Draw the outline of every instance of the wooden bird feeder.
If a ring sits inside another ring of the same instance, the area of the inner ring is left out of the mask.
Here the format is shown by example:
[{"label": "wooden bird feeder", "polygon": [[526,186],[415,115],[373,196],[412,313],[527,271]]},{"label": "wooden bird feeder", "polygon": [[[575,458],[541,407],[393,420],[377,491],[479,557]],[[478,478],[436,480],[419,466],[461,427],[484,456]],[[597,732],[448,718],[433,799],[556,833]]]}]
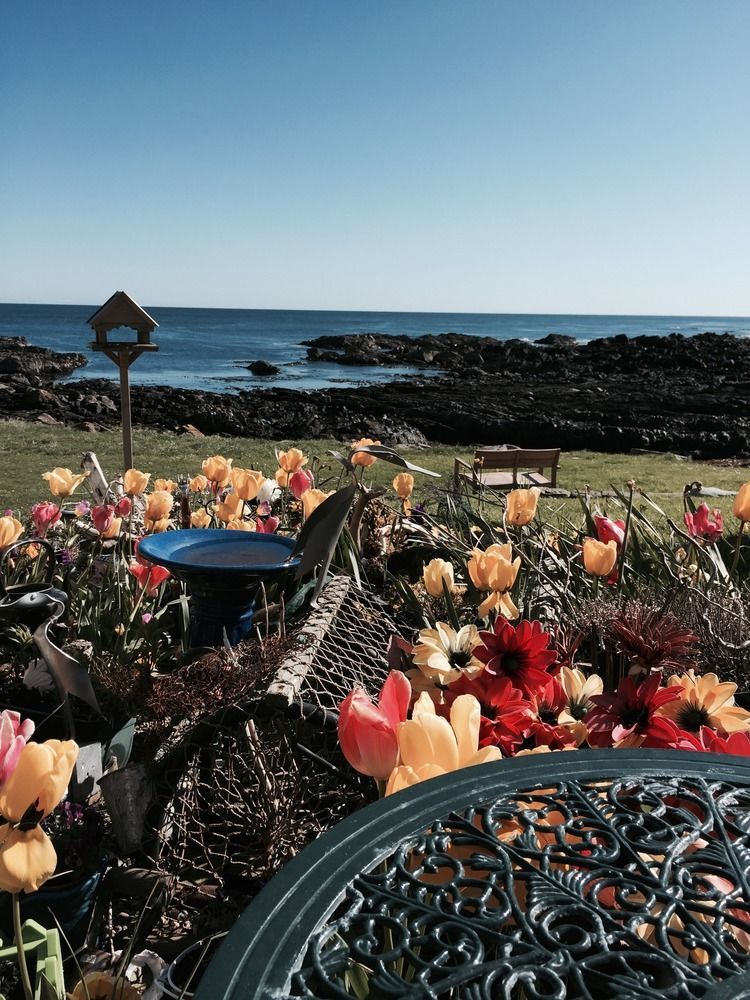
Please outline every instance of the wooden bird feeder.
[{"label": "wooden bird feeder", "polygon": [[[95,333],[95,341],[90,344],[92,350],[104,353],[117,365],[120,373],[121,415],[122,426],[124,471],[133,467],[131,415],[129,380],[129,367],[143,352],[156,352],[159,346],[151,342],[151,335],[158,326],[157,322],[124,291],[116,291],[87,321]],[[135,331],[136,339],[110,339],[110,332],[121,328],[125,328]]]}]

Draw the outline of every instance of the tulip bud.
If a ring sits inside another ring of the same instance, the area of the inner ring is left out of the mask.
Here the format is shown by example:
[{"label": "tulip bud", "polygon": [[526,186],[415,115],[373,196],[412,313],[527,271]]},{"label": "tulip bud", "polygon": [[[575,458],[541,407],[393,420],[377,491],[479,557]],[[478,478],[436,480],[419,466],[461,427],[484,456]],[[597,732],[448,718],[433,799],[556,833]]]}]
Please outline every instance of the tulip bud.
[{"label": "tulip bud", "polygon": [[189,490],[194,493],[204,492],[208,486],[208,478],[204,475],[200,474],[189,480]]},{"label": "tulip bud", "polygon": [[113,521],[115,509],[113,505],[100,505],[92,508],[91,515],[93,525],[100,534],[104,534],[109,528]]},{"label": "tulip bud", "polygon": [[411,694],[411,686],[403,672],[393,670],[389,675],[381,690],[377,706],[362,689],[354,689],[339,706],[338,735],[342,750],[348,762],[358,771],[382,781],[387,779],[399,762],[398,725],[406,720]]},{"label": "tulip bud", "polygon": [[191,513],[191,523],[194,528],[208,528],[212,522],[212,518],[206,510],[202,509]]},{"label": "tulip bud", "polygon": [[313,488],[305,491],[302,495],[301,499],[304,518],[307,519],[312,513],[330,494],[319,489]]},{"label": "tulip bud", "polygon": [[241,515],[244,502],[237,492],[231,491],[226,496],[223,502],[216,502],[215,511],[218,518],[224,522],[228,523],[240,517]]},{"label": "tulip bud", "polygon": [[254,499],[265,482],[265,477],[263,473],[255,470],[237,468],[232,470],[231,476],[231,480],[234,490],[241,499],[248,501]]},{"label": "tulip bud", "polygon": [[519,489],[511,491],[507,496],[506,517],[507,523],[519,526],[528,525],[534,518],[537,508],[538,501],[541,491],[537,486],[529,489]]},{"label": "tulip bud", "polygon": [[734,516],[744,523],[750,521],[750,481],[741,485],[735,498],[733,506],[733,510]]},{"label": "tulip bud", "polygon": [[[377,457],[366,452],[357,452],[350,457],[351,465],[358,465],[367,468],[373,465],[377,459]],[[380,440],[375,440],[368,438],[362,438],[350,445],[352,450],[362,447],[381,444]]]},{"label": "tulip bud", "polygon": [[122,517],[127,517],[131,512],[132,507],[130,499],[127,497],[122,497],[115,506],[114,511],[117,516]]},{"label": "tulip bud", "polygon": [[60,520],[61,514],[60,507],[49,501],[42,501],[32,506],[31,515],[34,525],[36,533],[41,537],[45,536],[48,529]]},{"label": "tulip bud", "polygon": [[423,581],[426,591],[430,596],[438,598],[444,596],[443,581],[450,593],[455,589],[454,574],[454,568],[452,563],[436,557],[423,567]]},{"label": "tulip bud", "polygon": [[592,538],[586,538],[583,543],[583,559],[585,570],[592,575],[606,577],[611,573],[617,560],[617,544],[614,539],[604,543]]},{"label": "tulip bud", "polygon": [[412,494],[414,486],[414,476],[407,472],[397,473],[392,482],[393,488],[397,495],[402,499],[408,499]]}]

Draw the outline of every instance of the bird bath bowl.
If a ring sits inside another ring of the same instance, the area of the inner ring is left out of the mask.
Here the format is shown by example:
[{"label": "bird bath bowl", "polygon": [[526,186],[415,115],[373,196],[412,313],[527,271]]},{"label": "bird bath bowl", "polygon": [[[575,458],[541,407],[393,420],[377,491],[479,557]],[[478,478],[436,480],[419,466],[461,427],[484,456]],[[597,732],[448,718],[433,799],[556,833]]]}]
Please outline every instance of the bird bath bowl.
[{"label": "bird bath bowl", "polygon": [[235,645],[248,635],[252,627],[255,600],[261,585],[288,572],[299,564],[299,557],[291,558],[296,541],[279,535],[221,529],[186,529],[160,533],[146,537],[139,543],[138,554],[150,562],[166,567],[174,576],[187,584],[190,592],[190,646],[222,646],[225,631],[230,644]]}]

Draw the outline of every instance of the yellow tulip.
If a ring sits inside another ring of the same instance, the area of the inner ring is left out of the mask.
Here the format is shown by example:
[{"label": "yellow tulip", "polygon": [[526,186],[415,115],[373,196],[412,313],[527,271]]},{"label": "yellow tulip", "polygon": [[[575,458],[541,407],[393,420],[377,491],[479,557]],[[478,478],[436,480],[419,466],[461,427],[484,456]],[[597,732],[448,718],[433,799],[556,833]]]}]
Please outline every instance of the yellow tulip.
[{"label": "yellow tulip", "polygon": [[250,469],[236,468],[232,470],[231,481],[235,492],[244,500],[248,501],[253,499],[257,496],[265,481],[265,477],[262,472]]},{"label": "yellow tulip", "polygon": [[224,522],[227,523],[241,516],[244,500],[234,491],[228,493],[223,502],[217,502],[215,506],[215,511],[218,518]]},{"label": "yellow tulip", "polygon": [[150,474],[144,473],[136,469],[132,468],[124,472],[123,481],[123,486],[125,493],[131,496],[139,495],[143,493],[147,487],[150,478]]},{"label": "yellow tulip", "polygon": [[279,487],[283,489],[288,487],[289,475],[287,471],[282,468],[278,468],[276,472],[274,477],[276,482]]},{"label": "yellow tulip", "polygon": [[12,516],[7,515],[0,518],[0,549],[12,544],[19,539],[23,531],[23,527],[22,523]]},{"label": "yellow tulip", "polygon": [[167,479],[160,478],[155,481],[153,485],[154,491],[164,491],[172,494],[176,489],[176,485],[174,481]]},{"label": "yellow tulip", "polygon": [[247,521],[236,518],[229,521],[226,526],[228,530],[256,531],[256,525],[254,520]]},{"label": "yellow tulip", "polygon": [[[56,852],[46,833],[38,826],[39,822],[53,811],[61,800],[68,786],[77,757],[79,748],[74,741],[49,740],[44,743],[28,743],[22,751],[15,769],[0,788],[0,814],[7,822],[0,830],[0,888],[8,892],[35,891],[54,873],[57,861]],[[24,829],[19,828],[23,820]]]},{"label": "yellow tulip", "polygon": [[537,486],[529,489],[520,489],[511,491],[507,496],[506,517],[507,523],[520,526],[528,525],[533,519],[536,513],[538,501],[541,491]]},{"label": "yellow tulip", "polygon": [[119,536],[121,530],[122,518],[116,517],[111,520],[109,527],[103,532],[101,534],[101,539],[111,539]]},{"label": "yellow tulip", "polygon": [[207,528],[212,524],[212,519],[209,513],[204,509],[202,509],[191,513],[191,525],[195,528]]},{"label": "yellow tulip", "polygon": [[402,472],[395,476],[392,483],[394,491],[402,499],[408,499],[412,494],[414,486],[414,477],[410,473]]},{"label": "yellow tulip", "polygon": [[386,791],[388,795],[422,781],[465,767],[501,759],[501,751],[496,747],[478,748],[481,712],[479,703],[473,695],[459,695],[450,708],[450,723],[444,718],[437,716],[434,703],[427,693],[423,692],[416,701],[412,714],[412,719],[399,724],[398,736],[401,764],[394,769],[389,778]]},{"label": "yellow tulip", "polygon": [[206,459],[202,463],[202,471],[209,480],[220,487],[224,486],[230,481],[232,463],[233,459],[227,459],[220,455],[216,455]]},{"label": "yellow tulip", "polygon": [[423,567],[423,583],[428,594],[433,597],[444,597],[443,582],[444,580],[448,590],[452,592],[455,588],[454,575],[454,568],[451,563],[442,559],[434,558]]},{"label": "yellow tulip", "polygon": [[[374,464],[376,460],[376,456],[370,454],[365,452],[358,452],[351,456],[350,460],[353,465],[358,465],[367,468]],[[375,440],[368,438],[362,438],[357,441],[352,443],[350,447],[354,449],[366,446],[377,445],[381,444],[380,440]]]},{"label": "yellow tulip", "polygon": [[735,498],[733,506],[733,510],[734,516],[743,522],[750,522],[750,481],[741,485]]},{"label": "yellow tulip", "polygon": [[202,492],[206,490],[208,486],[208,480],[206,476],[200,474],[189,480],[189,490],[194,493]]},{"label": "yellow tulip", "polygon": [[49,486],[50,491],[54,496],[65,497],[70,496],[89,474],[88,472],[74,475],[69,469],[58,467],[49,472],[42,474],[42,478],[46,480]]},{"label": "yellow tulip", "polygon": [[583,543],[583,559],[585,570],[592,575],[604,577],[609,576],[613,569],[617,560],[617,542],[613,539],[606,543],[604,543],[592,538],[586,538]]},{"label": "yellow tulip", "polygon": [[278,452],[278,462],[281,470],[285,471],[288,475],[297,471],[308,463],[308,459],[304,454],[301,449],[295,447],[285,451]]}]

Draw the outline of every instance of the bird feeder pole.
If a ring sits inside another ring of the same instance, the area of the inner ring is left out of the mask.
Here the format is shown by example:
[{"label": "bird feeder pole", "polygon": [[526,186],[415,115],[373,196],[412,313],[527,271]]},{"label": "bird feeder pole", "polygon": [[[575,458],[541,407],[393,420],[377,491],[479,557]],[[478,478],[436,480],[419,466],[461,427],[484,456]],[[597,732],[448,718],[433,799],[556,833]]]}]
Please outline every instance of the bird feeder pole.
[{"label": "bird feeder pole", "polygon": [[[151,343],[150,335],[159,324],[123,291],[118,291],[87,321],[94,331],[96,340],[90,344],[93,350],[106,354],[119,369],[124,472],[133,466],[130,387],[129,382],[129,367],[142,353],[158,351],[158,345]],[[109,333],[119,327],[129,327],[137,332],[137,341],[109,341]]]}]

